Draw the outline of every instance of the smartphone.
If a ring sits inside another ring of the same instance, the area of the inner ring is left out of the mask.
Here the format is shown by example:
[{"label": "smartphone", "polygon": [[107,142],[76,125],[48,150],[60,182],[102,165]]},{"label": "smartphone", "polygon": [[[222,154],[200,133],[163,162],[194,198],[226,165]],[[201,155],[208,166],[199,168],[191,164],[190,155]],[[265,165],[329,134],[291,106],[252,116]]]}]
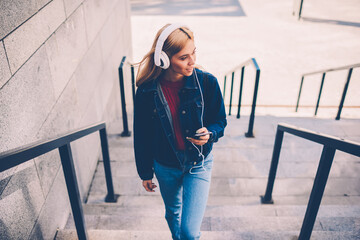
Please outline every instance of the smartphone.
[{"label": "smartphone", "polygon": [[194,134],[191,138],[195,139],[199,139],[200,136],[210,135],[213,133],[211,132],[206,132],[202,133],[198,133]]}]

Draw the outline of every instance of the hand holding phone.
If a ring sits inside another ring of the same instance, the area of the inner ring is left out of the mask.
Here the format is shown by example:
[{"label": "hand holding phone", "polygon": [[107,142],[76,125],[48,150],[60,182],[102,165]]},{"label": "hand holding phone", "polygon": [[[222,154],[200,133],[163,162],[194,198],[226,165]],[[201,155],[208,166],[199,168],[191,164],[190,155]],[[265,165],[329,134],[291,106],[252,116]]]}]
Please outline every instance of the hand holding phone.
[{"label": "hand holding phone", "polygon": [[195,139],[199,139],[201,136],[210,135],[213,133],[211,132],[203,132],[201,133],[195,133],[191,138]]},{"label": "hand holding phone", "polygon": [[198,129],[195,134],[190,137],[186,137],[187,140],[196,145],[201,146],[207,143],[210,138],[211,137],[204,137],[204,139],[202,138],[203,136],[212,135],[212,132],[207,130],[207,128],[205,127],[201,127],[203,128]]}]

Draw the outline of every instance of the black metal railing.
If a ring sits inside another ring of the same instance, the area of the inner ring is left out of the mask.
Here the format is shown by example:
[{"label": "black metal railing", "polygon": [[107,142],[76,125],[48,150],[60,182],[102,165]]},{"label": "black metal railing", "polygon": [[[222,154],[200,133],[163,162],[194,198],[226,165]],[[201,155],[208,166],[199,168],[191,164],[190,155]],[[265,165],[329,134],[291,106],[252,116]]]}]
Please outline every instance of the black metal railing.
[{"label": "black metal railing", "polygon": [[358,143],[345,140],[335,137],[317,133],[315,132],[285,124],[278,124],[275,140],[267,186],[265,195],[261,197],[261,202],[264,204],[273,204],[272,193],[277,170],[284,132],[318,143],[323,145],[323,149],[310,196],[305,215],[298,240],[306,240],[310,239],[313,228],[323,195],[336,150],[338,150],[360,157],[360,144]]},{"label": "black metal railing", "polygon": [[43,140],[12,150],[0,153],[0,172],[4,171],[21,164],[55,149],[59,150],[62,165],[72,211],[78,237],[78,239],[83,240],[88,239],[84,218],[82,206],[76,174],[74,166],[74,162],[71,150],[70,143],[89,134],[99,131],[100,135],[101,145],[106,181],[107,191],[107,195],[105,199],[106,202],[116,202],[118,197],[114,192],[111,170],[106,130],[106,126],[104,122],[95,124],[85,128],[79,129],[63,135],[47,140]]},{"label": "black metal railing", "polygon": [[124,78],[124,73],[123,68],[125,64],[126,56],[123,56],[122,60],[118,69],[119,77],[120,93],[122,110],[123,128],[123,132],[119,135],[122,137],[127,137],[131,136],[131,132],[129,131],[127,114],[126,105],[125,95]]},{"label": "black metal railing", "polygon": [[325,79],[326,73],[334,71],[345,70],[349,70],[348,72],[347,79],[345,83],[342,95],[338,109],[337,115],[335,119],[338,120],[340,119],[341,113],[344,103],[349,84],[354,67],[355,68],[356,68],[360,67],[360,64],[352,64],[354,65],[350,65],[336,68],[332,68],[304,74],[302,75],[297,102],[295,111],[297,112],[298,110],[303,84],[305,76],[313,75],[318,74],[322,74],[322,78],[321,82],[318,96],[314,114],[316,117],[319,106],[321,96]]},{"label": "black metal railing", "polygon": [[133,106],[133,110],[135,106],[135,90],[136,86],[135,81],[135,68],[134,64],[131,64],[130,62],[131,72],[131,78],[132,92]]},{"label": "black metal railing", "polygon": [[[298,16],[298,20],[300,20],[302,13],[303,4],[303,0],[300,0],[299,4],[299,8],[297,14]],[[293,12],[293,15],[295,15],[295,9]],[[295,6],[293,7],[298,7],[296,6]]]},{"label": "black metal railing", "polygon": [[254,121],[255,117],[255,112],[257,97],[259,83],[260,77],[260,69],[255,58],[251,58],[238,66],[231,71],[229,71],[226,75],[225,73],[224,82],[223,97],[225,102],[226,83],[227,77],[231,72],[231,87],[230,91],[229,110],[229,115],[231,115],[233,92],[234,80],[235,72],[241,68],[240,88],[239,95],[238,103],[237,118],[240,118],[240,113],[242,97],[243,85],[244,75],[245,71],[245,67],[248,65],[253,65],[256,71],[255,82],[251,112],[249,122],[248,130],[245,134],[246,137],[254,137],[253,130]]}]

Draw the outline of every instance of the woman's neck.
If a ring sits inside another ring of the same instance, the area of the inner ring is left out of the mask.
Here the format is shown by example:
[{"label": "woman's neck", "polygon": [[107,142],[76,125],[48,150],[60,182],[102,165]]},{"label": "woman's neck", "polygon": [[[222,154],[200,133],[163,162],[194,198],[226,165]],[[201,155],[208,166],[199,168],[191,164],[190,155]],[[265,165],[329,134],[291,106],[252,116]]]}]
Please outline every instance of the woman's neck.
[{"label": "woman's neck", "polygon": [[184,76],[185,75],[180,74],[175,72],[170,69],[168,69],[168,71],[167,69],[163,75],[163,78],[165,81],[176,82],[183,80]]}]

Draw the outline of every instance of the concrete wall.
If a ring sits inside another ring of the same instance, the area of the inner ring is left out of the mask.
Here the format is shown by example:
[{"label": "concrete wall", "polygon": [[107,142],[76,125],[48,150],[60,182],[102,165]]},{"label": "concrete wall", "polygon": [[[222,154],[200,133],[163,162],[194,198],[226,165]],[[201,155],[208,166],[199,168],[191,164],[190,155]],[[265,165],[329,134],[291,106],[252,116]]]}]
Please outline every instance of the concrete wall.
[{"label": "concrete wall", "polygon": [[[105,120],[108,124],[121,118],[119,88],[117,70],[123,55],[132,60],[129,0],[0,0],[0,153],[39,140]],[[56,229],[65,225],[70,209],[66,187],[58,151],[54,151],[1,173],[0,178],[0,239],[53,239]],[[99,135],[93,134],[71,144],[82,200],[86,198],[100,152]],[[131,95],[127,94],[128,105],[131,106]],[[128,81],[126,93],[130,93],[130,85]],[[130,73],[127,68],[127,80]]]}]

